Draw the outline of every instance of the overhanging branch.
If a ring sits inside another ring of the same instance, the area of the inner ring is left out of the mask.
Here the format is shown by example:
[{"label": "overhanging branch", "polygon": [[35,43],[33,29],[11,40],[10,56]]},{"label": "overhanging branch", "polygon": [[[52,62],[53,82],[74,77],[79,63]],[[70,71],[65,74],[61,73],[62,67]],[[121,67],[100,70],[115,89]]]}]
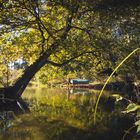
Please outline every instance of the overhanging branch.
[{"label": "overhanging branch", "polygon": [[94,54],[94,52],[92,51],[87,51],[89,52],[84,52],[80,54],[69,59],[64,61],[65,62],[60,63],[52,62],[54,61],[47,60],[47,63],[52,65],[55,66],[60,67],[64,66],[75,59],[85,54],[91,53]]}]

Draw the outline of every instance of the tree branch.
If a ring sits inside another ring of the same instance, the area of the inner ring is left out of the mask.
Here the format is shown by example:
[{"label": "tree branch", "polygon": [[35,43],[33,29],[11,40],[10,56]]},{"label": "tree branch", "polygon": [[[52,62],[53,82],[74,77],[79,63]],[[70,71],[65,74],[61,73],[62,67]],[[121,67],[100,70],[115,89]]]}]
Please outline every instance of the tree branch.
[{"label": "tree branch", "polygon": [[71,26],[71,27],[85,32],[89,35],[91,35],[90,32],[91,31],[85,28],[83,28],[76,26]]},{"label": "tree branch", "polygon": [[71,28],[72,28],[83,31],[84,32],[89,36],[90,40],[92,40],[92,38],[90,37],[96,38],[96,35],[92,33],[90,29],[78,27],[79,26],[71,26]]},{"label": "tree branch", "polygon": [[94,52],[92,51],[87,51],[89,52],[84,52],[80,54],[69,59],[64,61],[65,62],[60,63],[52,62],[54,61],[47,60],[47,64],[50,64],[57,67],[61,67],[65,65],[79,57],[85,54],[91,53],[94,54]]}]

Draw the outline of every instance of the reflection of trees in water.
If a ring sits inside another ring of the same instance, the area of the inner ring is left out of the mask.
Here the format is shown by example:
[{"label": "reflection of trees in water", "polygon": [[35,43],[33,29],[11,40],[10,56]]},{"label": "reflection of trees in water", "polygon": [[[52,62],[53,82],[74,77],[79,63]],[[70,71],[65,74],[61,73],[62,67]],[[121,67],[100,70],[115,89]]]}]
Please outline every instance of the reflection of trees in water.
[{"label": "reflection of trees in water", "polygon": [[[75,89],[75,91],[73,93],[67,92],[68,95],[63,94],[61,95],[55,95],[51,97],[50,96],[48,97],[38,98],[38,104],[33,104],[31,109],[32,109],[33,112],[38,115],[43,115],[41,114],[48,116],[48,118],[52,118],[57,119],[61,118],[61,120],[65,120],[67,123],[71,123],[72,126],[77,126],[82,128],[85,127],[89,127],[93,125],[93,120],[94,108],[96,100],[96,96],[97,94],[93,96],[94,93],[91,93],[87,90],[83,90]],[[100,109],[98,120],[100,121],[107,115],[102,115],[106,112],[103,111],[103,109]],[[109,117],[109,112],[108,115]]]},{"label": "reflection of trees in water", "polygon": [[13,124],[12,120],[16,118],[16,117],[13,111],[6,111],[8,112],[4,111],[6,112],[0,112],[0,132],[3,132],[7,130],[7,128],[11,127]]},{"label": "reflection of trees in water", "polygon": [[[117,109],[112,111],[112,112],[105,110],[105,104],[106,106],[105,102],[104,105],[100,105],[97,116],[97,123],[96,127],[94,124],[93,117],[95,104],[96,100],[96,96],[97,94],[92,93],[84,94],[83,95],[82,92],[78,94],[72,93],[70,93],[69,100],[66,100],[68,96],[64,94],[54,95],[52,97],[48,95],[49,97],[46,96],[42,98],[38,99],[38,104],[33,104],[32,108],[31,109],[41,124],[43,125],[42,130],[50,140],[65,139],[84,139],[82,140],[91,139],[95,139],[100,140],[105,138],[107,140],[112,140],[110,139],[114,137],[113,135],[115,135],[116,139],[117,140],[121,139],[125,128],[129,127],[129,122],[126,126],[123,122],[119,123],[120,119],[114,119],[119,117],[119,112],[118,114]],[[107,100],[104,96],[101,104]],[[118,129],[118,126],[122,127],[120,128],[122,129]],[[69,95],[69,92],[66,93]],[[80,92],[79,89],[78,92]],[[115,130],[112,129],[115,128]]]},{"label": "reflection of trees in water", "polygon": [[26,112],[27,110],[28,112],[28,108],[26,104],[22,99],[9,101],[10,100],[5,99],[7,100],[2,99],[4,100],[0,100],[0,133],[3,133],[4,132],[9,128],[14,125],[13,120],[16,120],[17,119],[16,115],[22,114]]},{"label": "reflection of trees in water", "polygon": [[[46,90],[42,90],[46,93],[43,96],[36,96],[36,98],[32,96],[33,97],[27,100],[30,102],[30,107],[32,114],[26,114],[20,115],[20,121],[14,121],[14,124],[12,124],[13,120],[17,118],[13,114],[18,113],[15,111],[10,111],[7,107],[7,111],[0,114],[0,119],[4,124],[1,123],[0,127],[1,135],[0,139],[5,140],[63,140],[85,140],[90,139],[101,140],[103,139],[110,140],[116,136],[116,140],[120,140],[122,137],[122,133],[126,127],[123,122],[119,123],[120,120],[114,118],[118,117],[117,109],[111,112],[104,109],[105,104],[101,105],[106,99],[106,96],[103,96],[102,102],[100,105],[97,117],[98,119],[96,127],[93,123],[93,118],[94,108],[97,97],[98,94],[92,92],[87,94],[76,94],[72,93],[70,94],[71,98],[67,100],[67,94],[57,94],[62,93],[57,90],[53,95],[50,91],[47,95]],[[14,103],[18,106],[12,110],[19,109],[19,112],[23,113],[24,112],[19,106],[17,103]],[[114,123],[110,123],[111,120]],[[128,125],[131,123],[127,123]],[[41,94],[42,95],[42,91]]]},{"label": "reflection of trees in water", "polygon": [[[83,96],[89,96],[91,93],[90,90],[87,89],[82,89],[82,88],[69,88],[67,89],[67,98],[69,101],[70,99],[78,98],[76,96],[81,96],[82,94]],[[77,95],[75,96],[75,95]]]}]

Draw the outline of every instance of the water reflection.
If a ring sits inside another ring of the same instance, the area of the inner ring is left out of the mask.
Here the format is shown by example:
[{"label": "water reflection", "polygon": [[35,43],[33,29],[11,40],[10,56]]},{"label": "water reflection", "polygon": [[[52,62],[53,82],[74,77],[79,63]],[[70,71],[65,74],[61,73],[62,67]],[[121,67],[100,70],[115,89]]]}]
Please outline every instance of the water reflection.
[{"label": "water reflection", "polygon": [[74,88],[68,88],[67,91],[67,99],[69,100],[76,97],[77,98],[76,96],[84,95],[82,96],[86,95],[84,96],[91,94],[90,90],[86,89]]},{"label": "water reflection", "polygon": [[6,111],[8,112],[5,111],[3,112],[1,112],[0,115],[0,133],[2,133],[6,131],[6,129],[12,126],[12,121],[15,117],[15,116],[13,111]]},{"label": "water reflection", "polygon": [[[123,137],[124,129],[132,125],[130,121],[128,124],[128,121],[124,122],[120,119],[116,119],[120,115],[117,108],[111,112],[105,109],[104,107],[107,98],[105,95],[102,99],[103,106],[101,103],[97,115],[97,123],[95,126],[93,123],[93,116],[95,103],[97,98],[97,94],[93,91],[88,90],[70,89],[71,90],[65,89],[36,89],[30,88],[25,91],[23,98],[25,101],[29,103],[30,113],[26,114],[21,114],[24,113],[23,108],[25,104],[21,107],[16,103],[20,109],[22,113],[18,113],[18,118],[15,114],[15,109],[13,112],[16,117],[4,117],[7,123],[5,129],[3,129],[4,127],[0,125],[1,134],[0,135],[0,139],[5,140],[64,140],[66,139],[71,140],[110,140],[114,139],[119,140]],[[126,140],[128,140],[132,137],[130,137]],[[118,123],[121,122],[121,125]]]}]

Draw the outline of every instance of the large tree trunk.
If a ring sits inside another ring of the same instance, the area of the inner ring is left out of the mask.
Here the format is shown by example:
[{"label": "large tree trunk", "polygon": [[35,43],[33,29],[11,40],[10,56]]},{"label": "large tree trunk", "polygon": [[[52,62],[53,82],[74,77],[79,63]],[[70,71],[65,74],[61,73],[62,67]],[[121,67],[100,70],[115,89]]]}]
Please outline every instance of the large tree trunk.
[{"label": "large tree trunk", "polygon": [[[0,97],[5,98],[17,99],[20,98],[23,92],[27,86],[30,81],[37,72],[38,70],[39,72],[40,68],[44,66],[47,62],[49,63],[51,62],[47,61],[48,57],[58,48],[59,44],[65,40],[67,36],[67,35],[71,28],[70,24],[69,23],[61,37],[52,44],[47,51],[42,54],[36,61],[25,70],[23,75],[18,79],[14,85],[6,88],[0,89]],[[70,21],[68,22],[71,22],[72,18],[73,17],[70,17]],[[70,60],[72,60],[71,58]]]},{"label": "large tree trunk", "polygon": [[0,94],[1,98],[5,98],[18,99],[20,97],[30,81],[31,80],[38,70],[46,64],[47,60],[47,58],[50,56],[44,53],[43,55],[38,58],[40,59],[38,59],[24,71],[24,74],[17,80],[13,86],[8,87],[0,89]]}]

